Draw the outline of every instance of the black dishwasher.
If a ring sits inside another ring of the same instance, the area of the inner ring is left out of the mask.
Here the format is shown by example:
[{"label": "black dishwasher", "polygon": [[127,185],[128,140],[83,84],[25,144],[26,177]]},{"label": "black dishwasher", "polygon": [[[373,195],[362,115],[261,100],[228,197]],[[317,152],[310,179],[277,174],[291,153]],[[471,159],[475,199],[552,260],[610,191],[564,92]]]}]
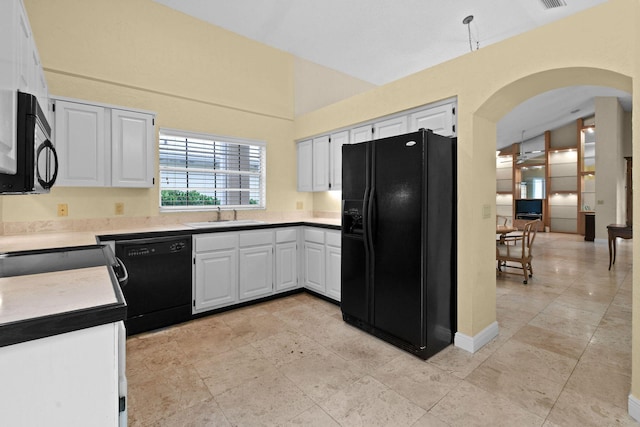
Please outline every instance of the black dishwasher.
[{"label": "black dishwasher", "polygon": [[128,282],[121,288],[128,306],[126,325],[127,335],[131,335],[163,327],[191,319],[192,293],[192,251],[191,236],[175,236],[144,239],[115,241],[115,253],[128,276]]}]

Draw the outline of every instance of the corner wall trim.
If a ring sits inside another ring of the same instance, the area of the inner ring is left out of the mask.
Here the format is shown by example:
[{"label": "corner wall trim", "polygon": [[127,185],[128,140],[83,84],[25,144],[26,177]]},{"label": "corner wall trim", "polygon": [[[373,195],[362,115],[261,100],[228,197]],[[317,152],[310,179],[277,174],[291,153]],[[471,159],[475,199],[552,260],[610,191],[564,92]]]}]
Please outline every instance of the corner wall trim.
[{"label": "corner wall trim", "polygon": [[630,394],[629,393],[628,402],[628,412],[631,417],[636,421],[640,422],[640,399],[637,398]]},{"label": "corner wall trim", "polygon": [[454,339],[454,345],[473,354],[493,339],[498,336],[499,328],[496,320],[478,334],[472,337],[466,335],[459,332],[456,332]]}]

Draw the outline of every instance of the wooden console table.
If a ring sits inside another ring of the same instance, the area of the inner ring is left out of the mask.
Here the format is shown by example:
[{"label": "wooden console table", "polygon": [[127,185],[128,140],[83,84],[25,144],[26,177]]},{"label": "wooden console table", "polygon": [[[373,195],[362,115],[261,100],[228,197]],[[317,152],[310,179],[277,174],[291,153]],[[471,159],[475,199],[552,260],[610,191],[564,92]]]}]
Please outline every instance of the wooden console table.
[{"label": "wooden console table", "polygon": [[624,239],[632,239],[632,227],[624,224],[611,224],[607,226],[608,234],[609,260],[609,271],[614,263],[615,265],[616,251],[616,238],[620,237]]}]

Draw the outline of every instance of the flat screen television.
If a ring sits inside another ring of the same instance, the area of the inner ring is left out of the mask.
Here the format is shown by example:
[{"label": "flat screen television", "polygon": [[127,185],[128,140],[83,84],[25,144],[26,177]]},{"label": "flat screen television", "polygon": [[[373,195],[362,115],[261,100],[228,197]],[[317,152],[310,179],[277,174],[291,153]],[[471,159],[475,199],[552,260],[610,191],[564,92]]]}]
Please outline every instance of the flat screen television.
[{"label": "flat screen television", "polygon": [[515,210],[516,218],[520,217],[529,219],[540,218],[542,215],[543,199],[516,199],[515,202]]}]

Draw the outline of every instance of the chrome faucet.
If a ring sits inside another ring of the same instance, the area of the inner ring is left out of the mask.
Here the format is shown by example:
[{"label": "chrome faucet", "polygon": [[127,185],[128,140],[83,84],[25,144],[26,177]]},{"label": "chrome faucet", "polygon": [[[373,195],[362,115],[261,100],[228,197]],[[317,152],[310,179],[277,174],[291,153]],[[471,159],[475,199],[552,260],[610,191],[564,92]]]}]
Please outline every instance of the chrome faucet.
[{"label": "chrome faucet", "polygon": [[221,213],[220,206],[218,206],[217,209],[217,220],[215,221],[219,222],[221,219]]},{"label": "chrome faucet", "polygon": [[233,220],[236,221],[237,219],[237,210],[235,209],[233,209]]}]

